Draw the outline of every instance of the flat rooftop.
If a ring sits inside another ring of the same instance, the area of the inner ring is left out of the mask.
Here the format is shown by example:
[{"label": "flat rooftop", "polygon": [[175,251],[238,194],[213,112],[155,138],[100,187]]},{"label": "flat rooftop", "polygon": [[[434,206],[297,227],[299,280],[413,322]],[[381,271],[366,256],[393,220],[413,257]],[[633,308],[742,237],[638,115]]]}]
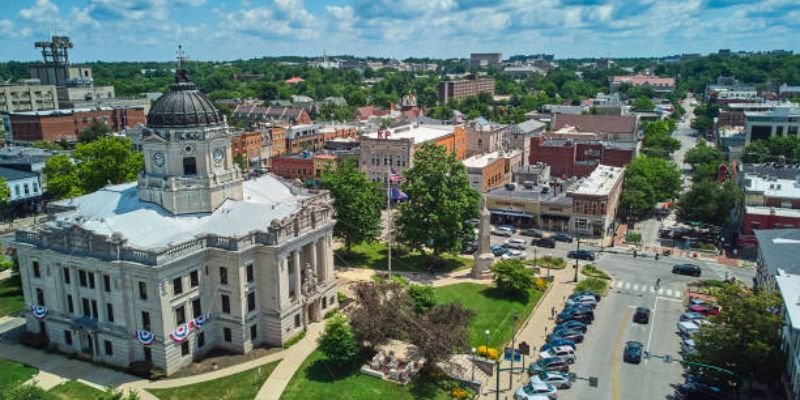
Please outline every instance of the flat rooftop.
[{"label": "flat rooftop", "polygon": [[745,213],[749,214],[767,216],[773,214],[780,217],[791,218],[795,218],[800,219],[800,209],[777,208],[773,207],[751,206],[745,206]]},{"label": "flat rooftop", "polygon": [[573,193],[575,194],[588,195],[597,195],[601,196],[608,195],[614,186],[622,177],[623,168],[603,165],[598,165],[590,175],[582,180],[577,188]]},{"label": "flat rooftop", "polygon": [[774,278],[780,291],[781,296],[793,329],[800,329],[800,275],[788,275],[779,275]]},{"label": "flat rooftop", "polygon": [[771,196],[789,198],[800,198],[800,180],[784,179],[773,178],[755,174],[747,173],[744,178],[746,192],[763,192],[765,196]]},{"label": "flat rooftop", "polygon": [[[451,125],[435,125],[422,124],[418,125],[408,125],[387,129],[390,133],[387,140],[413,139],[415,144],[420,144],[442,138],[451,134],[453,134],[455,126]],[[374,139],[378,139],[378,131],[365,134],[364,137]]]},{"label": "flat rooftop", "polygon": [[[79,112],[108,111],[122,109],[143,109],[143,105],[132,105],[128,106],[106,106],[92,107],[76,108],[52,110],[34,111],[12,112],[8,115],[37,116],[51,116],[70,115]],[[101,99],[104,100],[113,100],[111,99]]]},{"label": "flat rooftop", "polygon": [[491,153],[481,154],[475,155],[464,160],[461,162],[468,168],[482,168],[486,166],[495,160],[500,159],[505,159],[513,157],[519,154],[521,152],[518,150],[514,150],[509,152],[505,152],[501,155],[499,151],[496,151]]}]

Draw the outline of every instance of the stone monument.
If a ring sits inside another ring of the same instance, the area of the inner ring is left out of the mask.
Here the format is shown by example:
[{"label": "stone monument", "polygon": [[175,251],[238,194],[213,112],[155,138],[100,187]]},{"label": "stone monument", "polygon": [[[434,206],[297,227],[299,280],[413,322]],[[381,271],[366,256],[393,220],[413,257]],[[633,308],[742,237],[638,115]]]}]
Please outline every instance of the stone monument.
[{"label": "stone monument", "polygon": [[491,251],[490,244],[490,233],[491,229],[490,222],[490,214],[486,205],[486,200],[483,195],[481,198],[481,208],[479,226],[479,232],[478,249],[475,254],[475,262],[471,273],[472,277],[478,279],[487,278],[491,276],[491,267],[495,259],[494,255]]}]

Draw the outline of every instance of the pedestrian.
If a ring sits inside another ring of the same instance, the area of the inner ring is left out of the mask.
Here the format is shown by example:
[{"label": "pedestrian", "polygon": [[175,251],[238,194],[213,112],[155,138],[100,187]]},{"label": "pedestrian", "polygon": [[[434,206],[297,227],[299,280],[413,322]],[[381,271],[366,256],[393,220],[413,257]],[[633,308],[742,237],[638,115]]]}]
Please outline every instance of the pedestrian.
[{"label": "pedestrian", "polygon": [[552,306],[551,309],[551,319],[554,319],[555,317],[555,310],[556,312],[555,306]]}]

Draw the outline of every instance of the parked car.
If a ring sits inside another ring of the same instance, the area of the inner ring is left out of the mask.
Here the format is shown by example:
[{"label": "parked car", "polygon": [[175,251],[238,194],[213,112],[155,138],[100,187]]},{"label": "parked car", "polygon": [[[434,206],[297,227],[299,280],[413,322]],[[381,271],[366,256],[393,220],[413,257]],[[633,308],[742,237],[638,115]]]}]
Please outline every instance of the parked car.
[{"label": "parked car", "polygon": [[494,256],[497,257],[504,255],[509,250],[507,249],[501,245],[495,244],[496,245],[491,245],[490,249]]},{"label": "parked car", "polygon": [[506,253],[501,256],[501,258],[505,260],[512,259],[523,260],[527,258],[527,253],[519,250],[509,249],[508,249]]},{"label": "parked car", "polygon": [[594,318],[594,313],[589,309],[587,313],[585,309],[569,309],[564,311],[557,316],[557,323],[560,323],[571,320],[574,320],[588,324],[592,322]]},{"label": "parked car", "polygon": [[578,250],[574,251],[570,251],[567,253],[567,257],[573,259],[585,260],[590,261],[594,261],[596,257],[595,256],[594,252],[587,250]]},{"label": "parked car", "polygon": [[566,306],[570,307],[574,305],[583,305],[588,306],[592,308],[595,308],[597,304],[597,301],[594,296],[588,295],[587,295],[577,297],[573,298],[569,298],[566,302]]},{"label": "parked car", "polygon": [[560,358],[544,358],[530,364],[528,370],[531,375],[537,374],[543,371],[558,371],[567,372],[569,369],[569,365]]},{"label": "parked car", "polygon": [[558,339],[564,339],[572,341],[576,343],[582,343],[584,339],[584,334],[580,332],[572,330],[564,330],[556,332],[550,333],[547,337],[547,341],[552,341]]},{"label": "parked car", "polygon": [[515,400],[529,400],[542,398],[541,395],[548,399],[553,400],[557,399],[557,389],[552,385],[545,383],[538,382],[536,383],[529,382],[528,384],[518,389],[517,390],[514,395]]},{"label": "parked car", "polygon": [[521,232],[521,235],[533,237],[538,238],[543,238],[545,234],[541,231],[536,229],[529,228],[531,229],[526,229]]},{"label": "parked car", "polygon": [[643,343],[636,341],[627,341],[626,344],[623,355],[623,361],[638,364],[641,362],[643,350]]},{"label": "parked car", "polygon": [[571,382],[568,373],[561,372],[555,371],[543,371],[538,374],[531,377],[529,382],[534,383],[546,383],[554,386],[559,389],[569,389],[571,386]]},{"label": "parked car", "polygon": [[692,297],[688,300],[688,304],[689,306],[694,305],[700,305],[709,304],[708,302],[702,299],[694,297]]},{"label": "parked car", "polygon": [[696,400],[694,399],[710,400],[723,399],[723,392],[717,387],[716,387],[701,383],[686,383],[677,386],[674,398],[677,400]]},{"label": "parked car", "polygon": [[555,328],[555,330],[564,329],[573,330],[578,331],[584,333],[588,330],[588,325],[578,321],[570,320],[572,321],[567,321],[561,324],[558,324]]},{"label": "parked car", "polygon": [[681,347],[681,351],[682,351],[684,355],[690,355],[695,353],[696,352],[694,339],[689,338],[685,338],[682,340]]},{"label": "parked car", "polygon": [[556,233],[551,236],[554,240],[562,242],[571,243],[573,242],[573,237],[570,235],[566,233]]},{"label": "parked car", "polygon": [[554,347],[563,346],[568,346],[574,349],[576,348],[576,343],[571,340],[560,338],[555,338],[549,341],[543,345],[539,350],[544,351]]},{"label": "parked car", "polygon": [[696,323],[688,321],[680,322],[677,324],[679,334],[684,337],[690,337],[699,331],[699,327]]},{"label": "parked car", "polygon": [[704,315],[696,312],[686,312],[680,315],[680,321],[692,321],[704,319],[705,317]]},{"label": "parked car", "polygon": [[539,238],[541,239],[532,240],[531,245],[536,247],[555,248],[556,246],[556,241],[550,238]]},{"label": "parked car", "polygon": [[650,316],[650,309],[646,307],[637,307],[635,312],[633,316],[633,322],[638,323],[648,324]]},{"label": "parked car", "polygon": [[517,228],[512,225],[498,225],[498,228],[501,228],[510,230],[512,233],[516,233],[517,232]]},{"label": "parked car", "polygon": [[701,269],[699,265],[693,264],[675,264],[672,269],[672,273],[685,275],[689,275],[697,277],[701,276]]},{"label": "parked car", "polygon": [[692,312],[700,314],[707,316],[708,315],[718,315],[720,311],[719,312],[719,307],[715,305],[710,305],[705,304],[701,305],[690,305],[687,309],[688,312]]},{"label": "parked car", "polygon": [[588,295],[594,296],[598,303],[601,299],[601,294],[590,291],[582,291],[580,292],[576,292],[571,295],[570,294],[570,298]]},{"label": "parked car", "polygon": [[477,241],[473,241],[464,244],[462,249],[462,253],[465,254],[471,254],[475,253],[478,249],[478,243]]},{"label": "parked car", "polygon": [[567,346],[562,346],[549,349],[545,351],[540,351],[540,358],[556,357],[560,358],[569,364],[573,364],[576,358],[575,354],[575,350],[571,347]]},{"label": "parked car", "polygon": [[523,239],[515,238],[510,238],[505,241],[505,246],[506,248],[515,249],[522,249],[522,250],[526,249],[527,245],[527,241]]},{"label": "parked car", "polygon": [[491,234],[500,236],[504,236],[508,237],[512,236],[513,232],[513,231],[508,228],[504,227],[498,227],[500,226],[496,227],[492,227],[491,232]]}]

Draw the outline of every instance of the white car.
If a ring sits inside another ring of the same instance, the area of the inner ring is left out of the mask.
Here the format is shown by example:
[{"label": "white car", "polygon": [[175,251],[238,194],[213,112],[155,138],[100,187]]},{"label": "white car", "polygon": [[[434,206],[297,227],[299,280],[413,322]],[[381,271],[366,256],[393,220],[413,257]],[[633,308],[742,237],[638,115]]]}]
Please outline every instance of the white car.
[{"label": "white car", "polygon": [[510,249],[500,257],[504,260],[513,259],[523,260],[527,258],[527,254],[526,253],[519,250],[516,250]]},{"label": "white car", "polygon": [[572,306],[577,304],[582,305],[587,305],[593,308],[597,305],[597,301],[595,297],[591,295],[584,295],[575,298],[571,298],[566,301],[567,306]]},{"label": "white car", "polygon": [[553,400],[557,399],[557,389],[552,385],[545,383],[535,383],[529,382],[529,383],[516,391],[514,395],[514,400],[535,400],[546,399]]},{"label": "white car", "polygon": [[549,349],[540,353],[540,358],[546,358],[555,357],[559,358],[564,362],[568,364],[573,364],[576,358],[575,354],[575,350],[570,346],[558,346]]},{"label": "white car", "polygon": [[502,236],[510,237],[513,233],[511,229],[504,227],[492,227],[491,232],[491,234]]},{"label": "white car", "polygon": [[505,241],[505,247],[511,249],[522,249],[522,250],[526,249],[527,245],[527,244],[526,240],[517,238],[510,238]]},{"label": "white car", "polygon": [[678,331],[682,336],[687,337],[692,337],[698,330],[699,332],[699,327],[696,323],[688,321],[678,322]]},{"label": "white car", "polygon": [[530,383],[544,383],[549,384],[559,389],[569,389],[571,386],[568,373],[561,372],[555,371],[543,371],[538,374],[531,377],[530,379]]}]

